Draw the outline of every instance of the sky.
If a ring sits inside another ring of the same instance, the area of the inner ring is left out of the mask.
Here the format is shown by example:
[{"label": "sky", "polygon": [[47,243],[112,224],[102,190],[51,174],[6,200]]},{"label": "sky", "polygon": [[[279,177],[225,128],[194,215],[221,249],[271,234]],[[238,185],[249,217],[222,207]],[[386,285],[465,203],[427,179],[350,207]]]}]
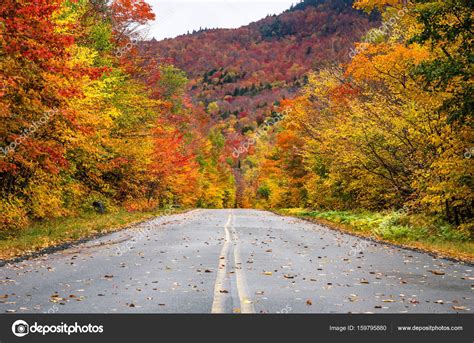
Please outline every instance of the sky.
[{"label": "sky", "polygon": [[156,15],[156,19],[150,26],[148,37],[160,40],[166,38],[172,38],[200,28],[236,28],[258,20],[265,17],[269,14],[278,14],[289,8],[293,2],[298,4],[299,0],[192,0],[147,0],[146,2],[151,4]]}]

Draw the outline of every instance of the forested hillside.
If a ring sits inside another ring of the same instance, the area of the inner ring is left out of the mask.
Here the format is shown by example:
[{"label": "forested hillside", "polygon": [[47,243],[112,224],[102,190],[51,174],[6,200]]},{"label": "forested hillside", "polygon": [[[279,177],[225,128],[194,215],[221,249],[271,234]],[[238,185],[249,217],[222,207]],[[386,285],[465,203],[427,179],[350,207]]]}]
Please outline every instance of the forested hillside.
[{"label": "forested hillside", "polygon": [[[277,127],[268,134],[260,135],[255,150],[242,164],[246,180],[245,205],[271,208],[294,207],[306,207],[321,211],[345,211],[349,210],[396,211],[380,228],[377,222],[367,223],[365,229],[377,228],[372,234],[391,238],[456,237],[466,239],[472,235],[473,190],[472,71],[472,1],[386,1],[358,0],[353,6],[368,11],[380,10],[384,18],[380,27],[370,30],[352,52],[351,60],[338,66],[319,69],[308,73],[308,83],[304,85],[296,98],[283,104],[287,114]],[[440,218],[453,224],[459,230],[455,233],[450,232]]]},{"label": "forested hillside", "polygon": [[[6,241],[29,230],[31,225],[93,213],[139,212],[172,206],[216,208],[248,207],[269,209],[302,208],[313,216],[353,225],[375,237],[398,240],[437,240],[466,244],[466,250],[472,257],[474,156],[472,61],[473,42],[472,27],[473,2],[468,0],[336,0],[306,0],[285,11],[237,29],[205,29],[163,41],[147,40],[139,28],[156,18],[147,2],[136,0],[47,0],[27,1],[3,0],[0,5],[0,132],[1,238]],[[70,240],[82,234],[66,231],[63,236]],[[50,244],[47,236],[38,246]]]},{"label": "forested hillside", "polygon": [[1,138],[0,181],[2,196],[0,203],[2,236],[6,237],[34,222],[81,214],[97,210],[111,212],[124,208],[129,211],[147,210],[174,204],[187,207],[202,206],[218,207],[233,206],[234,187],[232,174],[223,157],[224,139],[220,131],[209,128],[207,115],[189,102],[185,93],[188,81],[184,72],[167,63],[143,65],[137,53],[137,41],[142,38],[136,28],[155,18],[149,5],[142,1],[117,0],[112,2],[80,0],[76,1],[49,0],[27,1],[6,0],[0,3],[0,92]]},{"label": "forested hillside", "polygon": [[244,133],[249,130],[253,130],[275,111],[280,100],[286,98],[291,98],[306,81],[306,72],[326,65],[348,60],[349,56],[347,47],[355,42],[371,27],[377,23],[377,15],[369,16],[352,8],[352,0],[326,1],[304,1],[280,15],[274,15],[238,29],[218,29],[204,30],[172,39],[149,42],[144,48],[146,56],[171,62],[188,73],[190,78],[189,93],[195,103],[203,105],[213,121],[225,120],[231,123],[230,127],[237,133]]}]

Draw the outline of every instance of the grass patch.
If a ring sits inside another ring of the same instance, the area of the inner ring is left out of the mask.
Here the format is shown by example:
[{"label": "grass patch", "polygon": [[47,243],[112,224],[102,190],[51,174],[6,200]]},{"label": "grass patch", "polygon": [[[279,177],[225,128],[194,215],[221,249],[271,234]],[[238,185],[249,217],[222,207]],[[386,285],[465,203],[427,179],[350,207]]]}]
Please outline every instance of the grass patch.
[{"label": "grass patch", "polygon": [[434,253],[441,256],[459,259],[472,263],[474,259],[474,243],[468,232],[457,229],[448,223],[436,218],[419,215],[412,215],[402,212],[337,211],[317,211],[294,208],[275,210],[279,214],[299,217],[316,221],[346,232],[355,234],[408,247],[415,248]]},{"label": "grass patch", "polygon": [[[153,211],[133,212],[129,212],[123,209],[110,213],[100,214],[93,212],[88,212],[76,217],[69,217],[53,219],[48,221],[34,223],[23,229],[7,232],[0,233],[0,259],[4,260],[32,253],[45,248],[75,241],[79,239],[92,237],[96,235],[119,230],[125,227],[163,214],[163,210],[159,209]],[[174,214],[178,210],[173,210]]]}]

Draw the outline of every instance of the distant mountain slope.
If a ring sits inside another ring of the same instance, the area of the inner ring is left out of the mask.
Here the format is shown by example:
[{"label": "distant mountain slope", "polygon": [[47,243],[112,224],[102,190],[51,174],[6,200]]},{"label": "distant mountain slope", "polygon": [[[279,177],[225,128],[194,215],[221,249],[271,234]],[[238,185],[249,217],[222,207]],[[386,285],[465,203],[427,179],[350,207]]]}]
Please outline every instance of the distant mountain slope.
[{"label": "distant mountain slope", "polygon": [[202,102],[214,120],[225,119],[233,115],[238,119],[234,125],[235,131],[240,132],[254,129],[272,112],[274,104],[283,98],[291,97],[304,82],[304,75],[310,70],[331,63],[341,62],[348,59],[349,50],[354,41],[358,40],[368,29],[376,24],[377,20],[353,9],[350,0],[311,0],[302,2],[279,15],[269,16],[261,20],[237,29],[212,29],[161,41],[152,41],[145,44],[144,54],[168,60],[188,73],[190,79],[190,93],[195,103]]}]

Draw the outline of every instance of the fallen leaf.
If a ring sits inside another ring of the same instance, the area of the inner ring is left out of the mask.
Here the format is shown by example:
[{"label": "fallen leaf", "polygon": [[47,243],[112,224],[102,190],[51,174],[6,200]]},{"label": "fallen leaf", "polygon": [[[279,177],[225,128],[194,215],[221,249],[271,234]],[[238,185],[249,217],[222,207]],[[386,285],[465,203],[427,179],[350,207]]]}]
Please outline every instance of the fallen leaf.
[{"label": "fallen leaf", "polygon": [[467,310],[467,308],[463,306],[452,306],[452,307],[453,310],[457,310],[462,311]]},{"label": "fallen leaf", "polygon": [[309,298],[307,301],[306,299],[306,304],[310,306],[313,304],[311,300]]}]

